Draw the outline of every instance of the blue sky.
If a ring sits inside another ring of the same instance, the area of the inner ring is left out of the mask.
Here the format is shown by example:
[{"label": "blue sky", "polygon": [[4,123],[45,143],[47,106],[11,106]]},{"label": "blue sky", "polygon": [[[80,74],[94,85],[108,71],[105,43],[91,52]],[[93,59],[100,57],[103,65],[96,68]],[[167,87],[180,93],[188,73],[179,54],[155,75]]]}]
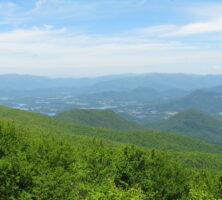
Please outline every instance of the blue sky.
[{"label": "blue sky", "polygon": [[222,74],[222,2],[218,0],[21,0],[0,0],[0,73],[14,73],[56,76],[96,76],[108,74],[133,73],[148,73],[152,72],[175,73]]}]

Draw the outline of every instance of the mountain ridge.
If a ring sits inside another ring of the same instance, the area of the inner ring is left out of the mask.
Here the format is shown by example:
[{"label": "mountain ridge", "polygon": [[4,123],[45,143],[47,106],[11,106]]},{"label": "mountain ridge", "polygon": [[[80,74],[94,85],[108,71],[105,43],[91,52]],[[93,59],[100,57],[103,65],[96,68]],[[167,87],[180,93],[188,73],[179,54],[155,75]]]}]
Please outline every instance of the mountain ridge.
[{"label": "mountain ridge", "polygon": [[142,126],[139,125],[132,121],[125,119],[117,114],[113,111],[109,109],[100,110],[96,109],[73,109],[57,114],[55,117],[66,122],[74,123],[82,125],[105,128],[120,129],[142,129]]},{"label": "mountain ridge", "polygon": [[82,136],[86,136],[102,138],[117,142],[120,142],[126,144],[132,144],[140,146],[145,148],[152,149],[160,149],[176,151],[181,152],[185,151],[189,152],[196,151],[207,153],[222,153],[222,146],[207,143],[201,140],[189,136],[185,136],[175,133],[168,133],[159,131],[147,130],[115,130],[102,128],[98,128],[83,126],[77,124],[64,122],[53,117],[50,117],[42,114],[13,109],[2,106],[0,106],[0,120],[12,122],[27,129],[35,127],[37,129],[41,131],[51,132],[59,134],[74,134]]},{"label": "mountain ridge", "polygon": [[188,110],[181,112],[166,120],[159,121],[152,123],[148,124],[146,127],[152,128],[164,131],[175,132],[180,133],[198,138],[202,139],[208,142],[220,144],[222,144],[222,119],[210,115],[193,109],[188,109]]}]

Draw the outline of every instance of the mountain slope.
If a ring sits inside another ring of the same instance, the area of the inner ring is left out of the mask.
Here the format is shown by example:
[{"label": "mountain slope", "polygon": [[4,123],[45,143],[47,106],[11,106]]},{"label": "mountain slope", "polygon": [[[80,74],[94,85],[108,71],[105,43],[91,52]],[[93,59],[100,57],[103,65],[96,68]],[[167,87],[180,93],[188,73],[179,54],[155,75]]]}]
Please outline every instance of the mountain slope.
[{"label": "mountain slope", "polygon": [[156,107],[155,109],[160,112],[170,111],[171,112],[180,112],[189,109],[194,109],[212,114],[219,115],[222,111],[222,92],[211,91],[207,90],[197,90],[184,97],[177,100],[174,100],[168,103],[162,104]]},{"label": "mountain slope", "polygon": [[164,131],[182,133],[186,135],[187,135],[199,138],[209,142],[214,143],[222,144],[222,120],[220,119],[207,114],[202,113],[194,110],[186,110],[186,111],[179,113],[167,120],[162,121],[153,123],[147,125],[147,127],[152,128],[153,128]]},{"label": "mountain slope", "polygon": [[120,116],[111,110],[107,109],[106,110],[86,109],[74,109],[72,110],[66,111],[57,115],[56,114],[56,118],[67,122],[73,123],[90,126],[106,128],[119,129],[140,129],[141,127],[135,123],[125,119]]},{"label": "mountain slope", "polygon": [[112,80],[105,80],[97,83],[91,87],[91,91],[93,92],[114,91],[125,91],[134,89],[140,87],[151,87],[158,90],[168,90],[178,88],[176,89],[191,90],[201,88],[213,87],[217,85],[221,85],[222,84],[222,80],[220,75],[197,75],[175,74],[170,74],[150,73],[152,74],[147,74],[139,75],[133,74],[132,76],[126,77],[116,78]]},{"label": "mountain slope", "polygon": [[17,110],[1,106],[0,109],[0,120],[9,121],[13,121],[14,123],[27,129],[34,128],[43,132],[51,132],[58,135],[69,133],[80,135],[96,137],[108,139],[113,141],[120,142],[127,144],[133,144],[147,148],[152,149],[158,149],[171,150],[180,152],[189,151],[195,151],[211,153],[222,153],[222,146],[217,145],[209,144],[203,141],[189,136],[185,136],[178,134],[168,133],[164,133],[159,131],[145,130],[116,130],[100,128],[89,127],[83,126],[77,124],[64,122],[58,119],[44,115],[20,110]]},{"label": "mountain slope", "polygon": [[[79,200],[88,199],[93,200],[104,199],[108,200],[119,199],[126,200],[124,199],[146,200],[150,199],[167,200],[198,199],[199,195],[198,191],[202,191],[204,185],[204,191],[210,198],[204,194],[205,199],[217,199],[220,194],[220,185],[221,175],[218,174],[221,167],[221,158],[217,155],[199,154],[187,155],[161,151],[153,150],[147,150],[133,146],[113,144],[109,144],[104,140],[91,139],[80,136],[63,134],[59,136],[54,134],[49,134],[47,130],[41,131],[37,130],[33,127],[29,129],[23,127],[17,128],[11,123],[7,123],[0,121],[0,181],[1,185],[0,190],[0,199],[7,199],[26,200],[36,199],[43,200]],[[217,176],[210,171],[216,168],[219,171]],[[213,164],[206,162],[206,157],[213,159]],[[197,169],[205,168],[205,166],[210,167],[202,172]],[[204,160],[198,161],[202,155]],[[210,183],[212,187],[205,187]],[[214,158],[219,159],[216,163]]]}]

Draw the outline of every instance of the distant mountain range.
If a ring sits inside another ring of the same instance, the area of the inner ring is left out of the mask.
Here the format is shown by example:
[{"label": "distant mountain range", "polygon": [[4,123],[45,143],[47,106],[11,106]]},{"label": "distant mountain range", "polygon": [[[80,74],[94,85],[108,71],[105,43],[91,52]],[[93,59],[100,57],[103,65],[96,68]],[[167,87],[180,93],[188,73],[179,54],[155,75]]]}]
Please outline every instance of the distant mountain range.
[{"label": "distant mountain range", "polygon": [[111,109],[122,116],[143,124],[149,122],[168,118],[178,112],[184,111],[188,109],[194,109],[217,116],[222,116],[222,75],[197,75],[175,74],[157,74],[131,74],[107,76],[92,78],[52,78],[24,75],[0,75],[0,104],[7,106],[51,115],[55,115],[64,111],[77,108],[84,109]]},{"label": "distant mountain range", "polygon": [[193,92],[179,99],[170,101],[170,102],[157,105],[155,109],[160,112],[167,112],[165,111],[174,112],[179,112],[183,111],[187,109],[195,109],[204,112],[220,116],[221,114],[222,116],[222,87],[218,85],[218,87],[211,89],[200,90],[196,90]]},{"label": "distant mountain range", "polygon": [[62,88],[66,87],[83,88],[83,87],[88,89],[88,92],[120,91],[124,91],[131,90],[135,89],[139,87],[146,87],[155,89],[160,90],[168,90],[178,88],[176,89],[191,90],[201,88],[213,87],[218,85],[222,85],[222,75],[198,75],[176,74],[162,74],[155,73],[151,74],[129,74],[105,76],[101,77],[91,78],[51,78],[35,76],[10,74],[0,76],[0,89],[26,90],[53,88]]},{"label": "distant mountain range", "polygon": [[213,116],[194,110],[186,110],[186,111],[179,113],[167,120],[165,120],[149,124],[146,127],[164,131],[169,132],[173,132],[180,133],[202,139],[209,142],[213,143],[222,144],[222,119],[217,118]]},{"label": "distant mountain range", "polygon": [[177,74],[162,74],[154,73],[152,74],[135,75],[128,77],[114,78],[113,80],[109,80],[96,83],[91,89],[93,92],[114,91],[124,91],[131,90],[135,89],[139,87],[147,87],[162,91],[164,90],[177,89],[188,90],[192,90],[202,88],[206,88],[213,87],[218,85],[222,85],[222,75],[199,75]]},{"label": "distant mountain range", "polygon": [[136,104],[149,103],[156,104],[158,101],[159,103],[182,97],[188,94],[190,92],[180,89],[174,89],[163,91],[159,91],[155,89],[151,88],[143,87],[139,87],[137,88],[132,90],[119,92],[115,91],[110,91],[97,93],[81,95],[78,98],[83,101],[91,102],[95,104],[99,102],[100,101],[106,102],[110,102],[110,104],[115,103],[113,104],[120,102],[118,103],[130,102]]}]

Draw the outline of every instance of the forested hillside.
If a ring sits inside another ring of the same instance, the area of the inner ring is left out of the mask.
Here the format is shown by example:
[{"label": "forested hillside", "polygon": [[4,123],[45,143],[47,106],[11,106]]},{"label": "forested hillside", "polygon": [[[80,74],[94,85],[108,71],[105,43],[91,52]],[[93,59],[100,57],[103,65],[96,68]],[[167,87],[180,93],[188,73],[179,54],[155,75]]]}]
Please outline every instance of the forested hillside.
[{"label": "forested hillside", "polygon": [[[75,136],[80,135],[107,139],[118,142],[124,144],[134,144],[142,147],[148,149],[155,149],[170,150],[174,152],[187,152],[183,156],[183,160],[186,160],[185,164],[188,163],[193,166],[200,168],[208,167],[214,169],[222,169],[222,158],[221,154],[222,150],[222,147],[217,145],[209,144],[200,140],[191,137],[179,135],[179,134],[166,133],[158,131],[153,131],[149,130],[143,131],[141,130],[121,131],[109,129],[96,128],[83,126],[76,124],[64,122],[54,118],[39,114],[35,113],[18,110],[13,109],[5,107],[1,107],[0,112],[0,120],[12,122],[17,126],[21,126],[26,129],[34,129],[40,131],[44,133],[52,133],[60,136],[68,133]],[[197,156],[196,152],[202,152],[201,156]],[[175,157],[179,158],[181,154]]]},{"label": "forested hillside", "polygon": [[148,130],[116,130],[110,129],[89,127],[71,123],[65,122],[55,118],[40,114],[36,113],[13,109],[5,107],[0,107],[0,119],[11,121],[15,122],[17,124],[27,128],[35,128],[42,131],[48,131],[59,134],[70,133],[80,135],[97,137],[112,140],[117,142],[121,142],[127,144],[134,144],[142,147],[168,150],[179,151],[195,151],[213,153],[222,153],[222,146],[217,145],[209,144],[201,140],[191,137],[173,133],[166,133],[158,131]]},{"label": "forested hillside", "polygon": [[66,134],[60,135],[32,128],[15,127],[12,123],[1,122],[0,129],[0,199],[5,199],[28,200],[34,199],[43,200],[74,200],[78,199],[83,200],[87,199],[90,200],[150,200],[155,199],[159,200],[198,199],[218,199],[222,198],[222,178],[220,172],[200,171],[190,165],[187,169],[181,162],[165,152],[152,150],[145,150],[132,146],[122,145],[102,140],[86,138],[75,135]]},{"label": "forested hillside", "polygon": [[72,109],[74,110],[69,110],[62,113],[60,113],[55,117],[58,119],[62,120],[66,122],[74,123],[84,125],[96,127],[108,128],[117,129],[139,129],[143,128],[139,125],[131,121],[125,119],[120,116],[111,110],[107,109],[106,110],[86,109]]},{"label": "forested hillside", "polygon": [[169,132],[183,133],[183,134],[199,138],[212,143],[222,144],[222,119],[194,110],[191,109],[177,114],[169,119],[158,122],[152,123],[147,125],[147,127],[156,129]]}]

